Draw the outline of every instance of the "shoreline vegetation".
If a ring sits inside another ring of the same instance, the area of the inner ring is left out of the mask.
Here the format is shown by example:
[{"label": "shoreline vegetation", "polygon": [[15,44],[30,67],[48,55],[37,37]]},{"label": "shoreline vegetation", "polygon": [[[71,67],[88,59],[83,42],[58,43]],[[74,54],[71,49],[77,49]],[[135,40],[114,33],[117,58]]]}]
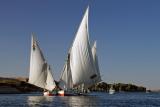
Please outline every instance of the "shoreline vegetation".
[{"label": "shoreline vegetation", "polygon": [[97,84],[96,84],[88,89],[91,91],[96,91],[109,92],[110,88],[113,87],[111,88],[115,90],[115,92],[143,92],[150,91],[151,93],[151,90],[146,90],[146,88],[142,86],[137,86],[133,84],[128,84],[120,83],[108,84],[105,82],[101,82]]},{"label": "shoreline vegetation", "polygon": [[[28,83],[28,78],[19,77],[15,78],[8,78],[0,77],[0,94],[20,94],[27,93],[38,92],[42,92],[43,90],[43,89]],[[110,87],[114,87],[112,88],[117,92],[147,92],[145,91],[151,92],[150,90],[146,90],[146,88],[142,86],[138,86],[131,84],[118,83],[112,84],[108,84],[105,82],[101,82],[97,84],[94,84],[96,85],[90,87],[89,90],[94,92],[108,92],[110,88]]]}]

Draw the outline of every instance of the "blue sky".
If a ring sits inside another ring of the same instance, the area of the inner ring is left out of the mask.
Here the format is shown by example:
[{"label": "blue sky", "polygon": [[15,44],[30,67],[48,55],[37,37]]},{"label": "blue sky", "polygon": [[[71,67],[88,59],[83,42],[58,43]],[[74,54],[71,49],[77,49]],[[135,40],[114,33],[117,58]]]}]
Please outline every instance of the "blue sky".
[{"label": "blue sky", "polygon": [[79,25],[85,10],[88,5],[90,6],[89,19],[89,30],[91,43],[92,42],[97,39],[97,43],[100,68],[103,80],[110,83],[117,82],[132,83],[145,86],[148,88],[155,89],[160,88],[160,74],[160,0],[1,0],[0,3],[0,76],[28,76],[29,72],[30,44],[31,36],[31,32],[35,32],[37,36],[41,48],[47,60],[52,67],[55,79],[58,80],[65,60],[68,49],[72,43],[74,37]]}]

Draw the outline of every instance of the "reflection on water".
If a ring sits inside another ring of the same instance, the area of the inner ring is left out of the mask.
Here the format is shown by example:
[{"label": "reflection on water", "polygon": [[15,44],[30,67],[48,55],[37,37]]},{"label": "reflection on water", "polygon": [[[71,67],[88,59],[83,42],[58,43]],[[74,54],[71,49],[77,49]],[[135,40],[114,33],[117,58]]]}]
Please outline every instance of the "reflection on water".
[{"label": "reflection on water", "polygon": [[95,106],[99,103],[97,103],[98,100],[96,96],[63,96],[65,97],[61,96],[28,96],[28,105],[31,106],[54,106],[52,105],[57,106],[63,106],[76,107],[74,106],[79,107],[83,107],[87,105],[88,106]]},{"label": "reflection on water", "polygon": [[52,103],[53,99],[53,97],[47,96],[28,96],[28,101],[27,101],[29,106],[43,106],[47,105],[47,106]]},{"label": "reflection on water", "polygon": [[64,105],[67,106],[76,107],[74,106],[79,107],[77,106],[82,107],[83,107],[87,105],[88,106],[92,106],[97,105],[95,104],[97,100],[98,101],[97,97],[92,97],[94,96],[90,97],[92,96],[70,96],[66,97],[60,97],[61,101],[66,104]]}]

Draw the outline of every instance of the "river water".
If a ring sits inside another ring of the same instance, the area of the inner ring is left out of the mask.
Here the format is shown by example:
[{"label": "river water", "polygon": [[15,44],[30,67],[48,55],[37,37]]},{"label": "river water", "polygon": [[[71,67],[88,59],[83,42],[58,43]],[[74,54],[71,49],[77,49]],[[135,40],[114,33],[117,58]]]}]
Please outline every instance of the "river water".
[{"label": "river water", "polygon": [[92,95],[86,96],[64,96],[66,97],[58,96],[48,96],[46,97],[39,94],[0,94],[0,107],[160,107],[160,93],[116,93],[112,95],[105,93],[93,93]]}]

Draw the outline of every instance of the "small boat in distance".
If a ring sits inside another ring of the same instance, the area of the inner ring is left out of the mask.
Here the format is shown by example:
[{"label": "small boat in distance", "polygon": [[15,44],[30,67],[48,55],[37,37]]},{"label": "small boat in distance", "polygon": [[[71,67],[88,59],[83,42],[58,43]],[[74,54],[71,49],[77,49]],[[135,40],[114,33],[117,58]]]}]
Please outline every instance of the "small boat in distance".
[{"label": "small boat in distance", "polygon": [[109,94],[114,94],[115,92],[114,88],[113,87],[112,85],[109,90]]}]

